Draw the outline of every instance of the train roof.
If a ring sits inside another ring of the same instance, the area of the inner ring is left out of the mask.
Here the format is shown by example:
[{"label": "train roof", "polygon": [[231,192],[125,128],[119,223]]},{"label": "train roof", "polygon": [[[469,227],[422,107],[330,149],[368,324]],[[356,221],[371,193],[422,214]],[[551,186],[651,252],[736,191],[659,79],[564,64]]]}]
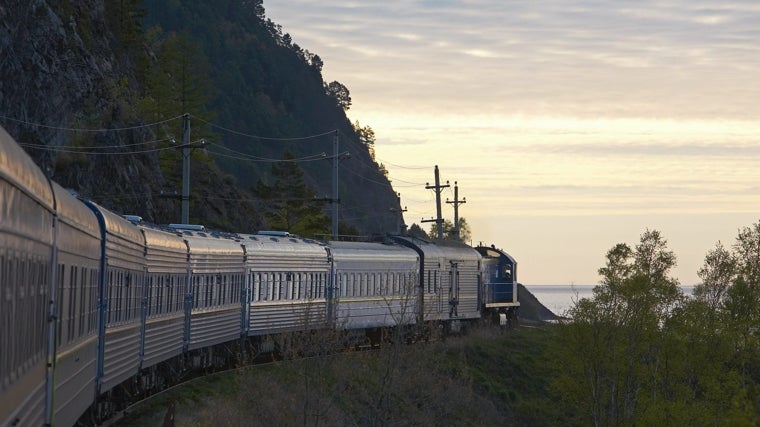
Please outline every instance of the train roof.
[{"label": "train roof", "polygon": [[187,252],[187,246],[183,238],[176,233],[167,231],[160,229],[148,227],[141,224],[138,226],[144,235],[146,244],[149,250],[152,248],[161,248],[165,250]]},{"label": "train roof", "polygon": [[394,243],[390,244],[386,243],[358,242],[338,241],[332,241],[327,243],[332,250],[333,255],[337,257],[343,256],[356,257],[397,258],[401,257],[406,258],[418,258],[417,253],[408,247]]},{"label": "train roof", "polygon": [[290,253],[295,255],[302,254],[315,254],[319,256],[326,256],[325,248],[325,243],[314,240],[303,238],[294,235],[286,234],[276,234],[266,233],[264,234],[244,234],[240,235],[241,243],[246,246],[248,253],[280,253],[278,254]]},{"label": "train roof", "polygon": [[100,238],[100,231],[97,219],[93,211],[80,200],[56,183],[52,181],[52,186],[56,200],[56,213],[60,220],[64,221],[71,226],[75,227],[89,234],[94,237]]},{"label": "train roof", "polygon": [[470,246],[459,241],[447,240],[428,240],[405,236],[394,236],[395,240],[404,245],[412,247],[421,252],[427,256],[441,256],[465,258],[480,258],[479,253]]},{"label": "train roof", "polygon": [[498,258],[504,257],[514,264],[518,263],[513,257],[503,250],[497,248],[493,245],[489,246],[480,245],[475,248],[481,255],[485,257]]},{"label": "train roof", "polygon": [[133,242],[144,243],[144,237],[138,228],[131,222],[121,216],[116,214],[94,202],[90,200],[85,200],[84,203],[97,212],[102,218],[104,222],[105,230],[107,233]]},{"label": "train roof", "polygon": [[6,180],[17,186],[28,195],[36,200],[47,209],[53,210],[54,204],[54,197],[48,179],[30,157],[2,127],[0,127],[0,150],[3,154],[0,158],[0,175]]},{"label": "train roof", "polygon": [[220,235],[201,232],[197,232],[189,234],[183,233],[183,237],[187,242],[190,249],[191,256],[200,254],[229,255],[243,255],[244,252],[239,239]]}]

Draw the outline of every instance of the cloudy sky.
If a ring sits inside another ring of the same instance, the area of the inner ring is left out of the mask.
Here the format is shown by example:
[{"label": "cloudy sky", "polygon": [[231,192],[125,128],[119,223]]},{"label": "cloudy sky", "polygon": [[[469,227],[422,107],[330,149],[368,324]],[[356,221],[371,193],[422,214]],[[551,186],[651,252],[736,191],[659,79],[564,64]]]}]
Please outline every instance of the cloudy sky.
[{"label": "cloudy sky", "polygon": [[[683,284],[694,284],[705,254],[719,240],[730,247],[739,229],[760,220],[760,64],[760,3],[755,1],[643,0],[628,2],[607,0],[563,1],[451,0],[399,1],[265,0],[266,15],[284,28],[301,47],[321,56],[325,81],[341,81],[351,92],[350,118],[375,129],[377,159],[385,165],[407,211],[405,217],[407,225],[435,215],[435,194],[424,185],[433,182],[433,165],[439,165],[442,180],[458,181],[459,195],[468,201],[459,208],[473,230],[473,242],[493,243],[511,253],[519,262],[518,278],[525,284],[596,283],[607,250],[620,241],[633,245],[647,228],[661,231],[680,262],[674,273]],[[444,217],[453,219],[452,205],[444,205]],[[445,190],[443,196],[453,200],[453,191]]]}]

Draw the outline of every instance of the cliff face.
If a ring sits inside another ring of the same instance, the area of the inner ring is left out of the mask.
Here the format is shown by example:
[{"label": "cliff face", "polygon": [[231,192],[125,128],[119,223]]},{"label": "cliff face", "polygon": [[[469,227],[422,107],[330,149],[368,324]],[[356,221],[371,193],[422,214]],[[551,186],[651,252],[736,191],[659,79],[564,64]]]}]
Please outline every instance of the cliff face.
[{"label": "cliff face", "polygon": [[[147,155],[118,155],[119,148],[137,140],[153,140],[153,136],[148,129],[137,128],[128,132],[113,130],[133,121],[128,115],[130,99],[125,90],[120,97],[115,90],[117,82],[134,85],[129,58],[118,58],[112,51],[112,36],[106,24],[104,2],[83,0],[52,5],[44,1],[9,1],[0,7],[0,108],[2,125],[32,156],[41,168],[55,181],[122,213],[138,213],[150,219],[161,220],[163,212],[173,210],[169,199],[155,199],[148,196],[159,192],[164,180],[155,157]],[[98,155],[74,153],[74,147],[92,147],[88,152],[111,153]],[[88,131],[75,131],[70,129],[88,129]]]},{"label": "cliff face", "polygon": [[[163,32],[185,32],[211,65],[209,101],[205,107],[219,123],[246,134],[285,137],[309,135],[337,129],[341,137],[341,151],[348,151],[352,157],[340,174],[341,220],[364,233],[390,231],[397,221],[388,208],[399,207],[392,188],[355,134],[345,114],[325,92],[319,57],[291,44],[276,24],[263,18],[262,3],[243,0],[195,1],[168,3],[141,1],[68,0],[59,2],[9,0],[0,5],[0,124],[19,142],[52,179],[117,212],[140,215],[158,223],[179,222],[181,205],[173,195],[179,191],[180,154],[166,148],[166,135],[177,135],[170,128],[144,125],[177,116],[176,112],[159,111],[164,117],[146,117],[144,103],[151,95],[146,91],[147,67],[160,61],[155,50],[143,38],[149,26],[160,25]],[[242,164],[231,158],[218,159],[197,152],[191,166],[191,220],[211,227],[252,232],[263,225],[250,189],[258,179],[267,179],[269,164]],[[297,156],[317,152],[332,154],[332,138],[326,137],[309,144],[260,140],[255,144],[240,135],[218,132],[210,137],[217,144],[249,155],[278,159],[288,150]],[[331,169],[329,160],[304,164],[305,180],[322,196],[331,196]],[[254,3],[258,3],[258,14],[248,15],[239,12]]]}]

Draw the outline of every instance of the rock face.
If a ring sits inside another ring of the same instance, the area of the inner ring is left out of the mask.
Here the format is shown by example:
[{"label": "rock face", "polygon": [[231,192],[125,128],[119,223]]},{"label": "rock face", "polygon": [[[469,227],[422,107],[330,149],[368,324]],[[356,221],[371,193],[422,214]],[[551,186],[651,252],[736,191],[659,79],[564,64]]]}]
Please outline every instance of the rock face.
[{"label": "rock face", "polygon": [[[138,156],[90,155],[72,153],[69,147],[76,145],[111,147],[123,146],[135,139],[151,140],[153,136],[145,129],[128,133],[111,131],[122,122],[120,100],[114,98],[110,86],[114,82],[129,78],[129,61],[120,61],[112,54],[102,1],[75,1],[54,7],[42,0],[26,1],[5,1],[0,8],[0,106],[2,126],[22,144],[45,172],[54,180],[117,211],[138,211],[150,217],[170,207],[155,204],[146,194],[152,194],[154,185],[160,186],[163,181],[155,157]],[[100,131],[76,132],[74,128],[104,129]]]},{"label": "rock face", "polygon": [[529,291],[523,285],[518,283],[518,294],[520,303],[520,307],[518,311],[518,316],[520,321],[535,322],[543,322],[555,320],[559,319],[553,312],[546,307]]},{"label": "rock face", "polygon": [[[129,55],[115,55],[113,47],[113,35],[107,27],[103,1],[77,0],[54,5],[42,0],[5,1],[0,7],[0,123],[30,154],[51,179],[119,213],[139,214],[148,220],[162,223],[179,222],[180,204],[172,194],[162,194],[171,186],[161,171],[157,155],[151,153],[122,155],[128,145],[157,139],[149,127],[119,130],[140,120],[132,115],[136,101],[134,67]],[[253,231],[261,226],[249,197],[243,194],[211,164],[194,165],[191,185],[202,184],[212,189],[218,201],[214,203],[198,203],[191,219],[214,227]],[[89,147],[87,155],[75,147]]]},{"label": "rock face", "polygon": [[[140,1],[105,2],[101,0],[46,1],[42,0],[10,0],[0,3],[0,124],[25,148],[50,178],[117,212],[135,214],[159,223],[180,221],[180,203],[174,193],[181,190],[178,181],[179,155],[157,155],[158,143],[149,144],[168,133],[140,125],[152,122],[139,112],[143,94],[145,57],[155,59],[155,54],[141,41],[125,43],[125,38],[142,31],[131,32],[128,21],[139,27],[142,17],[134,15]],[[292,45],[284,47],[276,25],[263,19],[263,33],[241,37],[262,49],[252,61],[267,71],[266,53],[285,50],[291,68],[305,67],[300,73],[311,78],[286,80],[275,70],[246,77],[238,71],[234,78],[256,78],[256,86],[265,91],[252,94],[228,88],[211,104],[223,123],[258,123],[261,135],[288,127],[307,134],[322,126],[341,130],[341,150],[350,151],[352,161],[340,176],[341,219],[363,233],[386,232],[397,223],[391,208],[399,208],[395,193],[360,142],[351,140],[354,131],[342,110],[340,119],[325,125],[324,93],[320,72],[321,59]],[[206,160],[191,165],[191,221],[218,228],[253,231],[263,224],[249,193],[251,186],[269,171],[267,167],[219,164]],[[230,111],[241,111],[248,100],[234,98],[246,95],[258,99],[279,100],[275,105],[281,110],[268,122],[261,115],[231,116]],[[305,165],[306,179],[321,196],[330,196],[331,183],[329,161]],[[207,32],[206,39],[223,40],[222,45],[232,45],[233,36],[222,31],[230,25],[198,25]],[[224,73],[229,67],[217,67],[215,81],[240,82]],[[181,7],[221,7],[215,2],[180,2]],[[248,1],[223,1],[229,8],[247,7]],[[327,139],[323,147],[312,147],[330,154],[332,144]],[[281,158],[281,152],[262,152],[260,157]],[[236,148],[243,142],[222,140],[218,143]],[[142,153],[125,154],[137,145],[144,143]],[[302,102],[307,92],[312,95],[309,102]],[[384,184],[367,190],[367,185]],[[290,147],[276,147],[283,152]],[[222,16],[213,19],[233,19]]]}]

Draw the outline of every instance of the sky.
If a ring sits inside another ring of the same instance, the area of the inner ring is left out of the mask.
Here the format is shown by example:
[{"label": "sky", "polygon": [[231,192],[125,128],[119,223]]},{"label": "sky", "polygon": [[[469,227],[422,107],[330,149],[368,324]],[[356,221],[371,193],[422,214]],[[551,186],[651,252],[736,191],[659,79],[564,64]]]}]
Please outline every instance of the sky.
[{"label": "sky", "polygon": [[[646,230],[659,230],[679,259],[673,274],[684,285],[696,284],[705,254],[719,242],[731,247],[740,229],[760,221],[760,102],[760,5],[757,1],[646,0],[632,1],[592,0],[406,0],[309,0],[265,1],[266,14],[303,48],[322,57],[325,82],[338,81],[349,89],[352,101],[348,117],[376,131],[376,159],[386,167],[395,190],[400,193],[406,225],[436,216],[435,192],[424,187],[434,182],[434,165],[439,167],[441,180],[452,185],[441,193],[444,200],[454,200],[454,181],[466,201],[458,210],[472,228],[472,243],[495,244],[518,260],[518,280],[525,284],[598,284],[598,269],[604,266],[606,252],[619,242],[634,246]],[[443,217],[453,221],[453,204],[443,204]]]}]

